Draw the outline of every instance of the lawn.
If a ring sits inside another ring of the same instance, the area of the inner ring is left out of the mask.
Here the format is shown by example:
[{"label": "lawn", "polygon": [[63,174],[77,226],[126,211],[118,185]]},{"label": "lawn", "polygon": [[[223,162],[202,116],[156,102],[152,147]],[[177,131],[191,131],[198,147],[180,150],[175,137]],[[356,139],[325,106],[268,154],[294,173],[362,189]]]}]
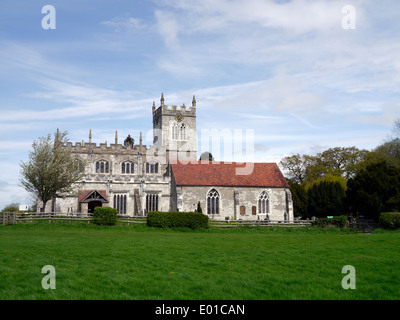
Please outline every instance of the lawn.
[{"label": "lawn", "polygon": [[[352,299],[400,299],[400,231],[378,231],[370,234],[330,230],[301,229],[297,230],[258,230],[242,229],[228,230],[214,229],[206,231],[186,231],[150,229],[146,225],[102,227],[81,223],[34,223],[23,225],[0,226],[0,299],[60,299],[75,300],[90,299],[101,300],[106,299],[175,300],[179,299],[200,300],[245,300]],[[56,290],[44,290],[41,285],[44,275],[41,271],[44,265],[53,265],[56,271]],[[344,265],[353,265],[356,271],[356,289],[343,289],[341,284],[344,276],[341,272]]]}]

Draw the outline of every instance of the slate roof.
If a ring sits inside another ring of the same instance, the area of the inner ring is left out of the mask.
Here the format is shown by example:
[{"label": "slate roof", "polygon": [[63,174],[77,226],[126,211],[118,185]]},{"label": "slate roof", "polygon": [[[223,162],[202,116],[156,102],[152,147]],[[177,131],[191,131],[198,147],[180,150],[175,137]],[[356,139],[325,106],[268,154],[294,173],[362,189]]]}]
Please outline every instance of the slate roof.
[{"label": "slate roof", "polygon": [[[182,163],[171,164],[171,166],[177,186],[229,186],[258,187],[281,187],[290,188],[281,171],[276,163],[225,163],[221,162],[217,164],[210,162],[198,161],[186,164]],[[237,174],[237,170],[243,170],[247,164],[250,174],[242,175]],[[253,164],[253,171],[251,169]]]}]

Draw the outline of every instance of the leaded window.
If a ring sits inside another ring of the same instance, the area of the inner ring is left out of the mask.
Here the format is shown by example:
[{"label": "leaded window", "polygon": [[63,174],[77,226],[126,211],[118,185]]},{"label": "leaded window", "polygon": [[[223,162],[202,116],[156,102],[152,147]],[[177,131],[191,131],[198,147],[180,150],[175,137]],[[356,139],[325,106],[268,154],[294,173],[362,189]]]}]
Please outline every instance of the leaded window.
[{"label": "leaded window", "polygon": [[156,194],[147,194],[146,197],[146,212],[154,211],[158,211],[159,203],[159,196]]},{"label": "leaded window", "polygon": [[127,212],[127,196],[125,195],[114,195],[113,200],[113,207],[118,210],[118,214],[126,214]]},{"label": "leaded window", "polygon": [[100,160],[96,162],[96,173],[109,173],[109,162],[105,160]]},{"label": "leaded window", "polygon": [[130,162],[122,162],[121,167],[121,173],[124,174],[130,174],[134,173],[134,163]]},{"label": "leaded window", "polygon": [[172,125],[172,139],[174,140],[178,140],[178,126],[176,123]]},{"label": "leaded window", "polygon": [[184,124],[183,123],[180,127],[180,140],[186,140],[186,125]]},{"label": "leaded window", "polygon": [[258,212],[261,213],[269,213],[269,196],[267,192],[265,191],[263,191],[260,195],[258,201],[258,208],[259,208]]},{"label": "leaded window", "polygon": [[207,214],[218,214],[220,213],[219,202],[219,194],[217,190],[215,189],[211,189],[207,195]]},{"label": "leaded window", "polygon": [[156,161],[155,163],[146,163],[146,173],[158,173],[159,171],[159,165]]}]

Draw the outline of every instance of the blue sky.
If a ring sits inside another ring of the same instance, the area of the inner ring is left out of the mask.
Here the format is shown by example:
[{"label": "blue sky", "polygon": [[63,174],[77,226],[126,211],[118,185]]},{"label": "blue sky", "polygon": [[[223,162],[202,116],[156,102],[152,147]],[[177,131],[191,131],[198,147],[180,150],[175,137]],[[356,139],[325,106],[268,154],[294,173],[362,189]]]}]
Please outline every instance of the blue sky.
[{"label": "blue sky", "polygon": [[[92,130],[93,142],[113,142],[116,129],[121,141],[129,134],[138,142],[140,130],[144,133],[145,144],[151,144],[151,109],[153,100],[159,105],[160,93],[164,93],[166,105],[190,105],[194,94],[197,101],[197,129],[253,130],[254,134],[254,162],[279,162],[282,157],[297,153],[315,154],[330,147],[353,146],[370,150],[384,141],[392,131],[394,119],[399,118],[400,50],[400,1],[369,1],[301,0],[297,1],[249,0],[171,0],[147,1],[109,0],[63,1],[1,0],[0,17],[0,208],[12,202],[31,204],[32,199],[19,185],[20,161],[26,161],[33,141],[57,130],[67,130],[71,142],[88,141],[88,131]],[[56,11],[56,29],[42,29],[42,20],[46,15],[41,12],[44,5],[52,5]],[[341,12],[346,4],[354,7],[356,20],[355,29],[343,29],[342,20],[347,16]]]}]

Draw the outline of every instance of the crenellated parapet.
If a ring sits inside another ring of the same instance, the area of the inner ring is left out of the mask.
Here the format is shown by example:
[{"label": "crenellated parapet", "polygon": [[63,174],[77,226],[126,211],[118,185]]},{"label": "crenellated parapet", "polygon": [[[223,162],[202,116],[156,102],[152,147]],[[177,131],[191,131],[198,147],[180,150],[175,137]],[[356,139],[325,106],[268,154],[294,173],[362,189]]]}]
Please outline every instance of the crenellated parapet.
[{"label": "crenellated parapet", "polygon": [[195,96],[193,96],[192,105],[188,107],[183,103],[181,106],[173,105],[166,105],[164,102],[164,97],[162,92],[160,101],[160,105],[157,109],[155,106],[155,102],[153,102],[153,118],[156,117],[163,115],[175,116],[177,113],[181,113],[184,117],[196,117],[196,101]]}]

